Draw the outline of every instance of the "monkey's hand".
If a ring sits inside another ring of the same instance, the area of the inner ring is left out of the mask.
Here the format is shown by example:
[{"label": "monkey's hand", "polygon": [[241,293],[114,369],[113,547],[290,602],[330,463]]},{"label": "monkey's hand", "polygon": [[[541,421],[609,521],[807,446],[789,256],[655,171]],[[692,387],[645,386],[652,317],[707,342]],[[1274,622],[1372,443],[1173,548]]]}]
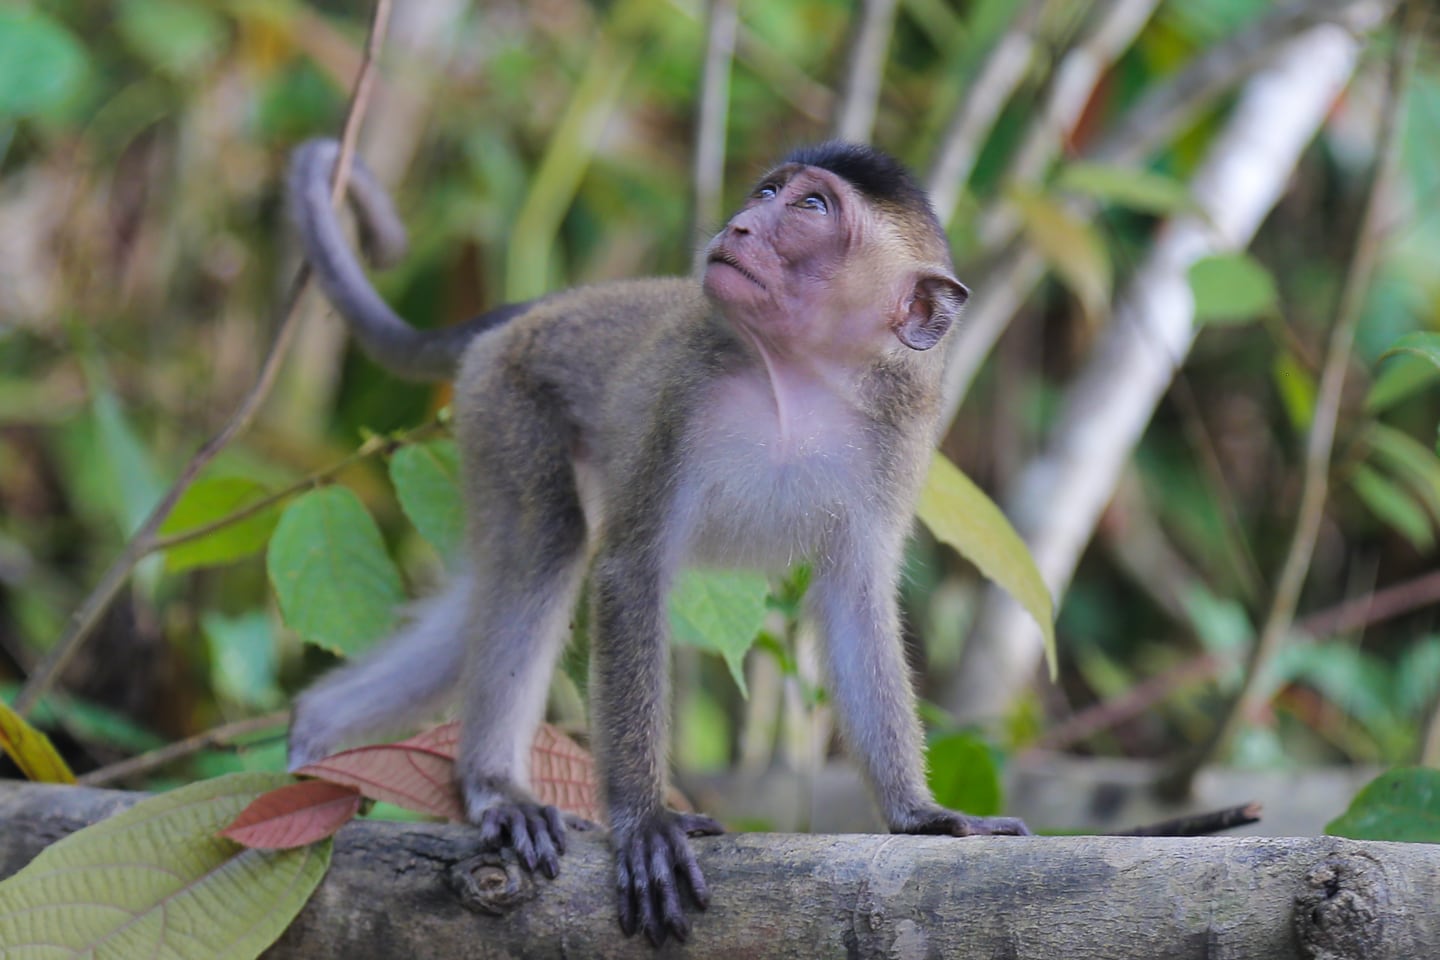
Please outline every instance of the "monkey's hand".
[{"label": "monkey's hand", "polygon": [[1029,836],[1031,832],[1021,820],[1015,818],[995,817],[976,817],[935,805],[927,805],[913,810],[898,822],[890,824],[891,833],[919,835],[947,835],[960,837],[971,836],[1000,835]]},{"label": "monkey's hand", "polygon": [[480,842],[494,849],[512,848],[524,867],[531,871],[538,869],[552,880],[558,875],[558,859],[565,851],[565,827],[560,811],[555,807],[522,800],[505,800],[487,807],[474,821],[480,828]]},{"label": "monkey's hand", "polygon": [[616,881],[620,924],[627,937],[642,929],[653,945],[660,946],[671,933],[683,943],[690,928],[681,901],[678,877],[683,877],[694,903],[703,910],[709,905],[709,891],[688,841],[689,837],[722,834],[724,827],[712,818],[698,814],[665,810],[628,828],[616,828],[611,832],[616,856]]}]

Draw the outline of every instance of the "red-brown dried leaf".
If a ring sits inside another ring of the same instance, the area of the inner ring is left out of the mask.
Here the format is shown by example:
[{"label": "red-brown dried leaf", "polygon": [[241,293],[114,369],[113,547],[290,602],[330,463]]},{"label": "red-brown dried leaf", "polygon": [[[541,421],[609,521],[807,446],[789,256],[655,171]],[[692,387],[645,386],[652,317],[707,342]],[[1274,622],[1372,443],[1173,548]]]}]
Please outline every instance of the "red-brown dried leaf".
[{"label": "red-brown dried leaf", "polygon": [[452,761],[457,757],[460,732],[460,725],[458,721],[451,721],[425,730],[401,742],[401,744],[437,753],[449,757]]},{"label": "red-brown dried leaf", "polygon": [[442,752],[405,742],[360,747],[340,752],[295,770],[297,774],[316,777],[355,788],[367,797],[458,822],[464,820],[463,805],[454,782],[453,759]]},{"label": "red-brown dried leaf", "polygon": [[307,845],[331,836],[358,814],[362,798],[359,792],[350,787],[321,780],[312,780],[292,784],[269,791],[257,797],[219,834],[247,847],[262,849],[289,849]]},{"label": "red-brown dried leaf", "polygon": [[590,754],[557,728],[549,724],[542,724],[537,731],[531,750],[531,777],[533,790],[538,800],[597,823],[604,823],[604,812],[599,800],[598,778],[594,759]]}]

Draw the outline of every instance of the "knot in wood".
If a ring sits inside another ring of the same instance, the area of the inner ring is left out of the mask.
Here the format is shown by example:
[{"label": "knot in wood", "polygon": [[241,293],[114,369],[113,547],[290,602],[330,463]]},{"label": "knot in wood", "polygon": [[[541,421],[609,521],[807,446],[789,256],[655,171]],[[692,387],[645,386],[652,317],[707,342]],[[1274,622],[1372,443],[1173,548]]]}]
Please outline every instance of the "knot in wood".
[{"label": "knot in wood", "polygon": [[536,896],[537,890],[528,872],[522,869],[513,851],[507,850],[502,852],[485,852],[456,863],[447,874],[450,884],[465,908],[494,916],[505,915]]},{"label": "knot in wood", "polygon": [[1389,892],[1381,866],[1366,854],[1338,854],[1325,858],[1305,875],[1303,889],[1296,895],[1293,921],[1302,955],[1313,960],[1362,960],[1381,956],[1384,943],[1384,920],[1389,904]]}]

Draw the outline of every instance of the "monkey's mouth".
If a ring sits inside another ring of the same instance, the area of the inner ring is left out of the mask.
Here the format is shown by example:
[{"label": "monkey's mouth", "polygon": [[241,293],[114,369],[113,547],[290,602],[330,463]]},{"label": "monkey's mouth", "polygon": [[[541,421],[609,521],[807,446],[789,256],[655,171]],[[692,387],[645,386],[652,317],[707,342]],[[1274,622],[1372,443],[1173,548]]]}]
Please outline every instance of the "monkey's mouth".
[{"label": "monkey's mouth", "polygon": [[766,289],[765,284],[757,277],[743,266],[734,255],[723,249],[716,249],[710,253],[707,259],[708,264],[720,263],[731,267],[763,290]]}]

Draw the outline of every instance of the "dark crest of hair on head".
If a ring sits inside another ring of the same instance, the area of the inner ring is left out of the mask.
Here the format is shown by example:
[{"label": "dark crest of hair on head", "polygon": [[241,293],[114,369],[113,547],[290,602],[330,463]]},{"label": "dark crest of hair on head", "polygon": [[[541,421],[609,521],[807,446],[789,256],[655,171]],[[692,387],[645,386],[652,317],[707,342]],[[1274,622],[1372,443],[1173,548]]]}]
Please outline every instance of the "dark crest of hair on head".
[{"label": "dark crest of hair on head", "polygon": [[937,236],[943,238],[945,232],[924,190],[920,187],[906,167],[893,157],[869,145],[834,140],[798,148],[785,157],[784,163],[820,167],[846,180],[872,202],[884,206],[894,206],[910,212],[919,213],[933,228]]}]

